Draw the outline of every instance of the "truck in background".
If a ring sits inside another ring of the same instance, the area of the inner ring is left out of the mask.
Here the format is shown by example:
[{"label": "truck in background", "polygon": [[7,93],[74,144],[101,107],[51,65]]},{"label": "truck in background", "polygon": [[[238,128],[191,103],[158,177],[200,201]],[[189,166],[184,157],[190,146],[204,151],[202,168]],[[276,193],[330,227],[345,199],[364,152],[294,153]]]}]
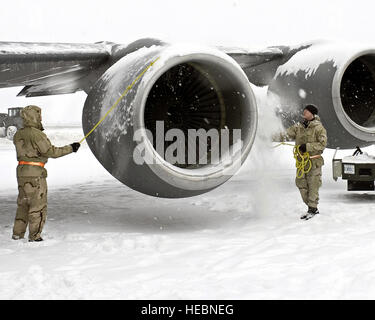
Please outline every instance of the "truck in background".
[{"label": "truck in background", "polygon": [[337,148],[332,160],[332,166],[333,178],[336,182],[340,176],[343,180],[347,180],[347,191],[374,191],[375,171],[375,157],[363,152],[358,146],[351,156],[344,157],[341,159],[336,159]]},{"label": "truck in background", "polygon": [[17,107],[13,108],[8,108],[8,113],[0,113],[0,137],[4,138],[5,137],[11,140],[13,140],[14,135],[17,131],[19,129],[23,127],[23,121],[21,117],[20,113],[23,108],[21,107]]}]

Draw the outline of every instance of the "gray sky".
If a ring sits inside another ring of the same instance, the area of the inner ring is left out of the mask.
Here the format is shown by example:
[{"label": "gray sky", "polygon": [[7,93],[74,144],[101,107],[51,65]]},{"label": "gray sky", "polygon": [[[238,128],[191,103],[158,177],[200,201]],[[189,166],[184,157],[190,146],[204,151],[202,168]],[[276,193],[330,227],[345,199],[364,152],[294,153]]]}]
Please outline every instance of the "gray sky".
[{"label": "gray sky", "polygon": [[[121,43],[125,43],[143,37],[155,37],[169,41],[182,41],[195,42],[213,45],[264,46],[282,44],[294,44],[316,39],[337,39],[345,41],[363,41],[371,43],[374,32],[374,13],[375,5],[374,1],[316,0],[312,1],[296,0],[285,1],[267,0],[230,0],[226,1],[214,0],[187,0],[181,1],[173,0],[148,1],[144,0],[128,1],[120,1],[108,0],[104,1],[84,0],[47,1],[41,0],[26,1],[22,0],[10,1],[2,1],[2,9],[0,13],[0,41],[93,42],[105,40]],[[82,107],[85,99],[85,94],[81,93],[70,95],[36,98],[15,98],[16,94],[22,88],[0,89],[0,111],[5,111],[8,106],[23,106],[31,103],[41,105],[44,110],[44,118],[46,122],[71,122],[80,123]]]}]

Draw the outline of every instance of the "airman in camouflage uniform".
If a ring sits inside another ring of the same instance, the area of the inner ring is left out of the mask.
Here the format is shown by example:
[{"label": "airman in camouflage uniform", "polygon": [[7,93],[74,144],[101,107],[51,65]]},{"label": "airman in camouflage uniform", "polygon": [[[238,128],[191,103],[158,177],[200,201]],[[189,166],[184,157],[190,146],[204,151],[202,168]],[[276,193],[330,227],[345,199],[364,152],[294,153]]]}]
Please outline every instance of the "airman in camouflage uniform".
[{"label": "airman in camouflage uniform", "polygon": [[300,177],[296,177],[295,181],[304,202],[308,207],[307,213],[301,216],[301,219],[308,219],[319,213],[318,207],[319,197],[319,189],[322,185],[322,181],[321,177],[322,173],[322,167],[324,163],[323,157],[321,155],[327,144],[327,133],[321,122],[319,117],[317,116],[318,110],[314,105],[307,105],[304,110],[303,114],[304,120],[288,128],[285,133],[280,134],[280,137],[274,138],[274,140],[282,141],[289,140],[295,140],[295,145],[298,145],[302,153],[308,152],[309,153],[312,165],[311,170]]},{"label": "airman in camouflage uniform", "polygon": [[57,147],[53,146],[47,136],[42,132],[44,129],[42,125],[41,110],[38,106],[27,106],[21,112],[24,127],[16,132],[13,141],[16,148],[18,164],[17,169],[17,177],[19,194],[17,201],[18,206],[14,225],[12,238],[16,240],[24,238],[27,227],[29,224],[29,241],[42,241],[41,234],[46,220],[47,212],[47,182],[46,184],[47,170],[43,167],[49,158],[57,158],[77,151],[80,146],[79,142],[61,147]]}]

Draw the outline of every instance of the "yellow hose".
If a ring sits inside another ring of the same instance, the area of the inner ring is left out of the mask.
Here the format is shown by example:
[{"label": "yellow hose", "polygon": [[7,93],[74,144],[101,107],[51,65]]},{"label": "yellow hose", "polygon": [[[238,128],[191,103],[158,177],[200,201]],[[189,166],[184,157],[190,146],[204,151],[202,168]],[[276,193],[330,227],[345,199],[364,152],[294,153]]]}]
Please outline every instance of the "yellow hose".
[{"label": "yellow hose", "polygon": [[297,175],[296,173],[297,178],[302,178],[304,174],[308,173],[311,169],[312,168],[312,164],[309,153],[307,152],[306,152],[302,154],[300,150],[299,149],[299,145],[295,145],[282,142],[277,145],[273,147],[275,148],[281,145],[285,145],[294,146],[293,150],[294,158],[296,161]]}]

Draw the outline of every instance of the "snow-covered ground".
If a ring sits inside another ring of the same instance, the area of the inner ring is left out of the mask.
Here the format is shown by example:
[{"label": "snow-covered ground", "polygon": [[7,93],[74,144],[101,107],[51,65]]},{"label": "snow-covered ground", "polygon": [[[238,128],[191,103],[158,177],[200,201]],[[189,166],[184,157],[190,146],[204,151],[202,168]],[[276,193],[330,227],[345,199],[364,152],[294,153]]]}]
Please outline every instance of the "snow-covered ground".
[{"label": "snow-covered ground", "polygon": [[[375,298],[375,218],[375,194],[371,192],[347,192],[345,181],[334,182],[331,177],[332,150],[325,150],[324,182],[321,192],[320,215],[309,221],[302,221],[298,218],[305,210],[294,182],[294,164],[291,147],[285,146],[272,150],[258,139],[243,169],[226,184],[209,193],[189,199],[158,199],[140,194],[126,187],[111,177],[96,160],[85,144],[78,153],[63,158],[49,161],[49,213],[42,243],[29,243],[25,240],[11,241],[12,226],[16,208],[15,152],[12,143],[0,138],[1,181],[0,186],[0,298],[82,299],[91,298],[134,299],[261,299],[266,298],[287,299]],[[46,132],[57,146],[77,141],[82,135],[81,128],[48,128]],[[375,154],[374,147],[368,147],[366,152]]]},{"label": "snow-covered ground", "polygon": [[[43,235],[46,241],[39,243],[11,240],[17,193],[15,151],[12,142],[0,138],[0,299],[88,299],[93,298],[116,299],[341,299],[352,298],[375,299],[375,217],[375,192],[347,192],[345,181],[333,181],[331,171],[332,150],[324,151],[323,186],[321,190],[320,215],[308,221],[298,219],[306,209],[294,184],[295,173],[291,147],[285,145],[273,150],[266,141],[270,128],[278,125],[269,114],[261,114],[258,138],[244,166],[236,176],[214,191],[194,198],[169,200],[153,198],[133,191],[116,180],[101,166],[84,143],[78,153],[48,162],[49,205],[48,218]],[[161,1],[150,10],[150,1],[107,1],[105,5],[99,1],[64,1],[64,6],[48,5],[43,1],[32,2],[21,0],[7,2],[0,24],[3,40],[26,41],[91,43],[102,40],[125,43],[144,37],[155,37],[172,43],[176,41],[196,42],[205,44],[256,47],[297,44],[313,39],[329,38],[347,41],[367,41],[373,38],[373,2],[365,1],[358,5],[346,0],[304,2],[298,1],[191,1],[187,4],[175,1]],[[85,94],[27,98],[15,96],[23,88],[5,88],[0,91],[2,113],[10,106],[40,105],[43,109],[43,119],[52,124],[79,123]],[[46,132],[54,144],[59,146],[79,140],[84,135],[79,127],[48,127]],[[371,155],[375,155],[375,147],[363,149]],[[349,151],[339,151],[338,157],[350,155]],[[181,17],[194,16],[194,23]],[[306,23],[307,18],[320,23]],[[130,12],[123,20],[124,12]]]},{"label": "snow-covered ground", "polygon": [[[15,175],[16,163],[15,151],[12,142],[0,138],[0,158],[1,168],[0,191],[0,299],[86,299],[90,298],[107,299],[311,299],[375,298],[375,219],[371,216],[375,210],[375,192],[346,192],[346,182],[332,180],[331,161],[334,150],[325,150],[324,155],[323,186],[321,190],[320,215],[308,221],[298,219],[306,209],[294,184],[295,170],[291,146],[282,146],[274,149],[268,139],[270,134],[280,126],[272,111],[272,97],[266,97],[266,89],[253,88],[257,96],[260,117],[257,138],[246,163],[236,175],[225,184],[211,192],[189,199],[159,199],[141,194],[128,188],[113,178],[98,162],[84,142],[79,152],[59,159],[50,159],[47,165],[49,189],[48,218],[43,235],[45,241],[41,243],[11,240],[12,227],[16,209],[17,188]],[[46,133],[55,145],[60,146],[80,140],[83,135],[81,127],[47,127]],[[375,156],[375,146],[363,150]],[[350,151],[339,151],[337,157],[349,155]]]}]

